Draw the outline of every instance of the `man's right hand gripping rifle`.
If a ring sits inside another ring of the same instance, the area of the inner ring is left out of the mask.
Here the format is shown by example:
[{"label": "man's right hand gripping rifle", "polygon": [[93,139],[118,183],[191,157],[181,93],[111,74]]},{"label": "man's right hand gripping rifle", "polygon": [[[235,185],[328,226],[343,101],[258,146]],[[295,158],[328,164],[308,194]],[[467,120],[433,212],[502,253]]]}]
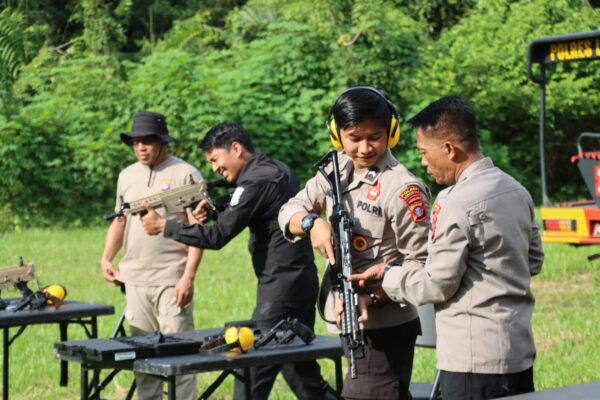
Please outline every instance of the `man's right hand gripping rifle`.
[{"label": "man's right hand gripping rifle", "polygon": [[[338,293],[343,309],[341,313],[341,335],[347,342],[349,353],[349,360],[351,377],[355,379],[357,375],[355,361],[355,357],[362,357],[363,347],[363,341],[361,329],[359,325],[359,298],[356,288],[346,279],[352,274],[351,247],[350,249],[353,221],[348,211],[344,209],[341,196],[340,174],[337,155],[337,151],[332,150],[315,165],[331,187],[333,200],[331,216],[328,223],[320,218],[316,219],[310,233],[312,245],[328,260],[327,276],[332,290]],[[330,173],[326,173],[326,167],[331,164],[332,169]],[[328,290],[323,285],[322,290]],[[366,306],[360,308],[366,311]]]}]

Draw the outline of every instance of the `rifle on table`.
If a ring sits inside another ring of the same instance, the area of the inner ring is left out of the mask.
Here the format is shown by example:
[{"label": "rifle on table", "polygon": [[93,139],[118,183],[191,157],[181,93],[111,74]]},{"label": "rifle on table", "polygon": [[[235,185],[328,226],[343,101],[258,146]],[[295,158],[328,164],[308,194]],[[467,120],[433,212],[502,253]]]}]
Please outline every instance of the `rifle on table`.
[{"label": "rifle on table", "polygon": [[27,283],[34,278],[35,268],[33,264],[25,264],[21,256],[19,265],[6,267],[0,269],[0,290],[6,287],[13,285],[21,292],[21,298],[15,299],[9,301],[0,299],[0,310],[3,309],[14,312],[26,309],[40,309],[47,304],[53,304],[57,309],[61,306],[67,291],[61,286],[56,284],[47,286],[35,292],[28,287]]},{"label": "rifle on table", "polygon": [[[24,264],[22,257],[21,256],[19,265],[6,267],[0,269],[0,290],[13,285],[20,291],[22,298],[26,298],[33,293],[27,286],[27,282],[34,278],[35,268],[33,264]],[[0,299],[0,310],[6,309],[12,306],[15,302],[15,300],[11,301]]]},{"label": "rifle on table", "polygon": [[[341,194],[340,174],[337,154],[337,150],[330,150],[315,166],[325,178],[331,187],[333,203],[331,215],[329,219],[333,229],[333,242],[336,264],[332,265],[328,264],[326,273],[329,277],[331,288],[339,293],[339,297],[343,302],[344,307],[341,316],[341,336],[346,338],[349,351],[349,365],[352,379],[357,377],[355,358],[362,355],[364,343],[361,330],[358,321],[358,295],[356,289],[347,279],[352,273],[351,250],[350,245],[351,241],[353,221],[348,211],[344,209]],[[327,173],[325,169],[331,163],[333,172]]]},{"label": "rifle on table", "polygon": [[15,266],[4,267],[0,269],[0,290],[10,286],[15,285],[22,293],[25,288],[30,291],[27,287],[27,282],[34,278],[35,268],[33,264],[24,264],[23,260],[21,257],[19,265]]},{"label": "rifle on table", "polygon": [[204,199],[209,199],[209,208],[212,213],[215,209],[210,200],[208,193],[209,185],[217,185],[217,183],[209,182],[208,184],[203,180],[195,182],[190,174],[190,183],[185,185],[155,194],[144,198],[129,202],[125,202],[121,197],[121,207],[119,211],[113,214],[105,216],[104,219],[110,221],[117,217],[121,217],[125,215],[143,215],[147,212],[143,204],[147,203],[151,208],[163,207],[168,214],[183,212],[188,208],[194,208],[198,203]]}]

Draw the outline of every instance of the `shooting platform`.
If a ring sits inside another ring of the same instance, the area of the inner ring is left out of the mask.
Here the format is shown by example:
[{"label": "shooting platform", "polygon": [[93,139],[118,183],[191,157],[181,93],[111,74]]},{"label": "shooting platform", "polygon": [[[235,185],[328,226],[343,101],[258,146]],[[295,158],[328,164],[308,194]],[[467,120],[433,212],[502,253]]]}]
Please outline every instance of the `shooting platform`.
[{"label": "shooting platform", "polygon": [[[252,348],[244,353],[230,351],[222,353],[202,352],[193,349],[191,354],[150,357],[138,357],[126,359],[125,352],[131,354],[131,349],[115,350],[123,347],[123,339],[105,339],[63,342],[55,344],[55,352],[61,360],[77,362],[81,364],[81,399],[99,398],[100,392],[107,384],[106,380],[113,377],[118,370],[131,370],[156,376],[167,381],[168,400],[175,400],[175,376],[214,371],[223,371],[218,377],[204,392],[198,399],[207,399],[230,374],[244,382],[247,399],[250,399],[250,367],[261,366],[326,358],[332,359],[335,364],[337,391],[341,393],[342,381],[341,357],[343,354],[339,337],[316,336],[314,340],[307,345],[297,337],[287,344],[270,343],[258,349]],[[180,339],[182,343],[199,343],[221,332],[220,328],[174,334],[165,337]],[[88,378],[89,371],[96,372],[106,368],[114,369],[102,383],[94,379],[90,382]],[[236,369],[244,370],[243,375],[239,374]]]},{"label": "shooting platform", "polygon": [[[114,314],[113,306],[102,305],[72,301],[65,301],[64,305],[58,309],[48,307],[38,310],[23,310],[15,312],[0,309],[0,326],[3,330],[3,400],[9,400],[9,354],[10,346],[23,332],[29,325],[48,324],[55,323],[59,324],[61,342],[68,340],[68,325],[77,324],[83,327],[87,336],[91,338],[97,337],[97,316]],[[68,366],[66,361],[61,361],[60,385],[65,387],[68,383]],[[10,328],[18,327],[17,331],[11,338]]]}]

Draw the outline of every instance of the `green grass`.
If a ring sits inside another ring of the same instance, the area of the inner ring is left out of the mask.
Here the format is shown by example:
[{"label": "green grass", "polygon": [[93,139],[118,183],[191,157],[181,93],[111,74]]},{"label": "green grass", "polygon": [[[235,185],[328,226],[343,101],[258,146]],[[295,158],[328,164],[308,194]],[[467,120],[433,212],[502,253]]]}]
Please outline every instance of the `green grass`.
[{"label": "green grass", "polygon": [[[533,287],[537,300],[533,323],[538,351],[538,358],[535,365],[535,379],[538,390],[600,379],[600,312],[600,262],[588,263],[587,256],[600,251],[598,246],[578,247],[545,244],[546,260],[542,274],[534,279]],[[105,228],[93,228],[82,230],[34,230],[0,235],[0,266],[15,265],[19,256],[36,265],[37,277],[41,285],[57,282],[67,286],[68,299],[114,305],[117,315],[99,318],[99,335],[106,338],[110,335],[124,302],[119,290],[106,283],[101,276],[99,262],[104,240]],[[255,279],[246,245],[247,236],[246,232],[220,251],[206,251],[195,284],[196,293],[194,313],[197,328],[219,327],[227,320],[247,319],[251,314],[255,297]],[[69,363],[70,382],[68,387],[58,386],[59,362],[53,357],[53,344],[59,340],[58,325],[38,325],[27,328],[11,347],[11,367],[10,382],[11,398],[16,400],[35,399],[58,400],[79,398],[79,364]],[[435,351],[427,349],[417,349],[413,378],[420,381],[432,381],[434,374]],[[123,399],[132,377],[131,373],[122,373],[103,393],[104,399]],[[293,395],[280,377],[272,394],[272,399],[292,399]],[[231,377],[215,394],[214,399],[228,399],[232,397]],[[333,362],[325,360],[320,362],[325,379],[334,383]],[[206,388],[218,374],[199,374],[199,390]],[[69,339],[85,339],[84,331],[77,326],[70,326]],[[317,334],[326,334],[324,323],[319,320],[316,327]],[[4,297],[19,295],[14,290],[3,293]],[[322,267],[322,259],[318,257],[317,264]],[[38,288],[34,283],[30,283],[30,288]]]}]

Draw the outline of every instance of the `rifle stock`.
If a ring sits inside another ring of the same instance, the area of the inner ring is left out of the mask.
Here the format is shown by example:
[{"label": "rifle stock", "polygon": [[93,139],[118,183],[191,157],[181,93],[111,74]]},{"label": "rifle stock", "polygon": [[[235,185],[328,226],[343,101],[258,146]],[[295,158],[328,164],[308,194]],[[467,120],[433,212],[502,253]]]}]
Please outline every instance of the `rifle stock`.
[{"label": "rifle stock", "polygon": [[[335,254],[336,264],[327,266],[332,289],[338,292],[340,298],[343,302],[344,308],[341,317],[341,335],[346,338],[349,351],[349,360],[351,376],[354,380],[357,376],[355,359],[358,353],[362,351],[363,345],[362,333],[358,321],[358,294],[355,288],[347,279],[352,273],[351,251],[350,247],[352,232],[353,221],[348,211],[344,209],[341,193],[340,173],[337,154],[337,150],[330,150],[316,165],[317,170],[325,177],[331,188],[333,201],[331,215],[329,219],[333,230],[333,245]],[[330,163],[332,167],[332,172],[328,174],[325,169]]]},{"label": "rifle stock", "polygon": [[12,285],[16,285],[21,283],[25,283],[33,279],[35,271],[35,268],[33,264],[20,264],[22,265],[4,267],[0,269],[0,290]]}]

